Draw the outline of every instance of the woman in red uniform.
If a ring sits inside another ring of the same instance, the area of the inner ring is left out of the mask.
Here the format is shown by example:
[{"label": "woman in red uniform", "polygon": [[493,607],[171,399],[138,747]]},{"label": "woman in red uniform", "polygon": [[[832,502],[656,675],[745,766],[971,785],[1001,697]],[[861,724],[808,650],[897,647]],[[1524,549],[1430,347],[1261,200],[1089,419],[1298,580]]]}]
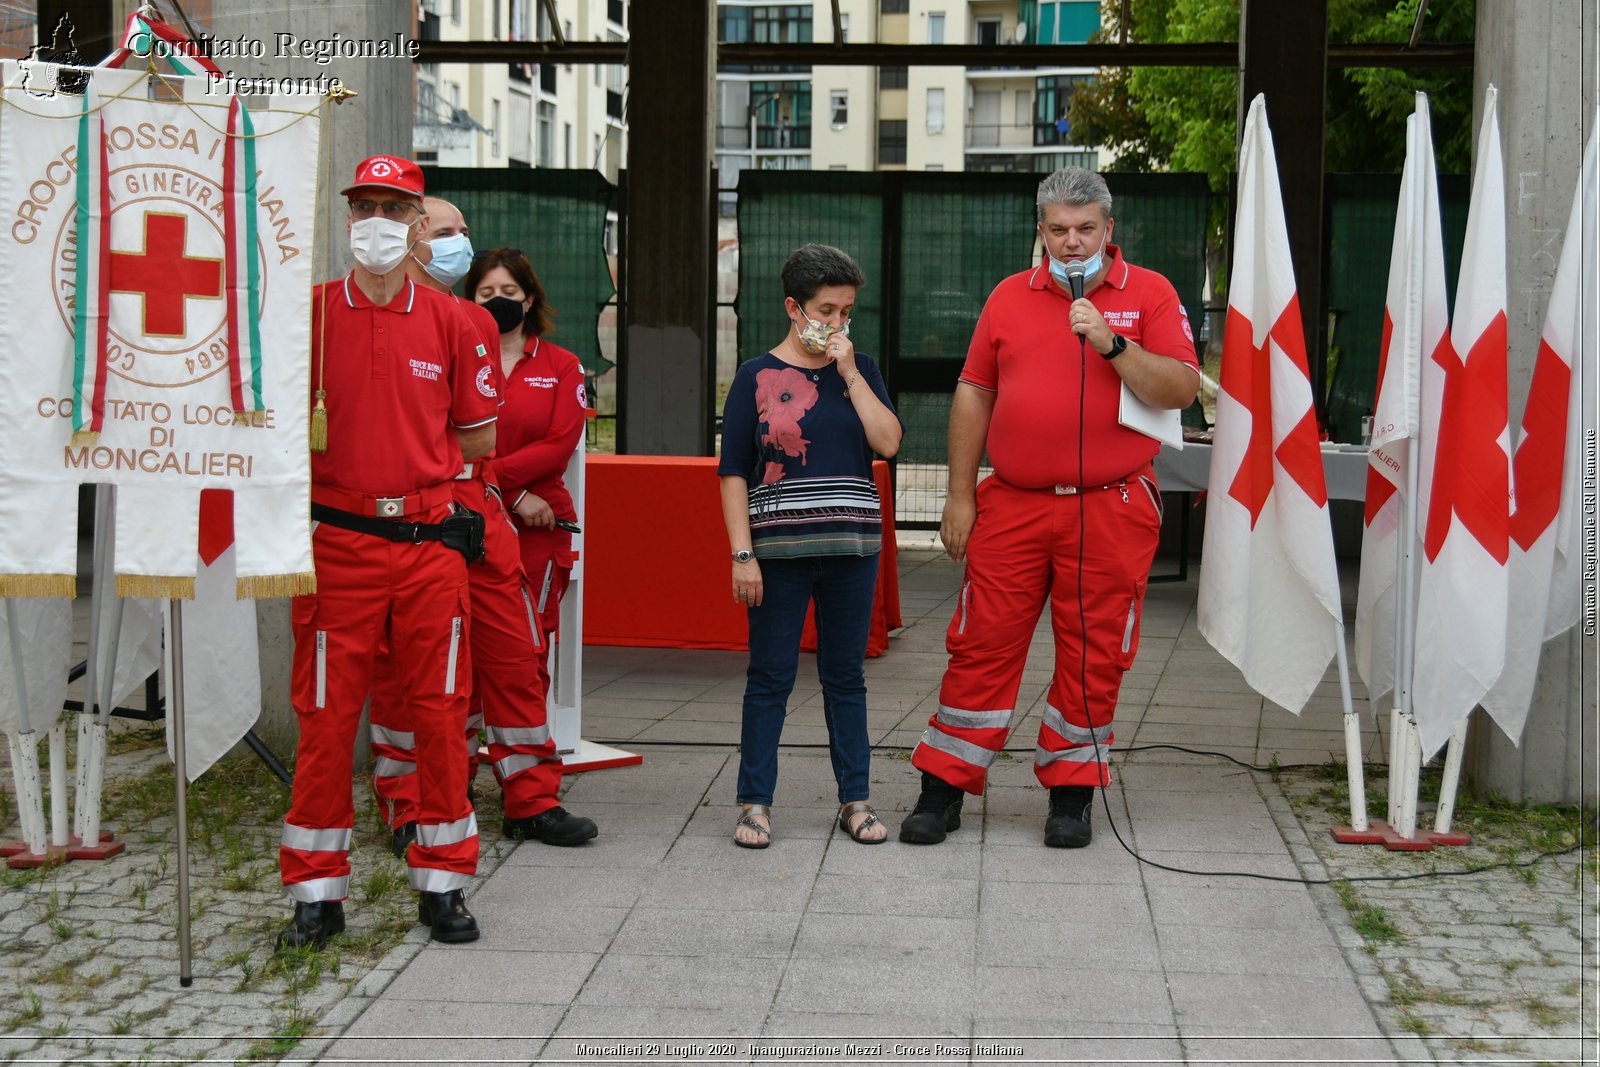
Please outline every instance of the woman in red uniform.
[{"label": "woman in red uniform", "polygon": [[[505,394],[499,417],[494,471],[506,504],[522,526],[519,532],[523,564],[534,591],[544,633],[557,633],[560,600],[566,589],[572,566],[571,533],[558,523],[576,523],[576,509],[562,478],[583,430],[587,403],[582,365],[572,352],[545,339],[552,315],[542,286],[526,256],[518,249],[502,248],[479,254],[465,279],[464,292],[491,313],[499,326]],[[538,669],[548,694],[548,641]]]}]

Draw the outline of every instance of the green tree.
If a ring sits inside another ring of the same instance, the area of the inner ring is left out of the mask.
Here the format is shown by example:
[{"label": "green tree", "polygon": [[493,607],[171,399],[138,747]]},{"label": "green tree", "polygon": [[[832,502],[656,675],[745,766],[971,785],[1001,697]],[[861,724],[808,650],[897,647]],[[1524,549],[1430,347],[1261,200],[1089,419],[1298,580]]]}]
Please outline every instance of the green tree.
[{"label": "green tree", "polygon": [[[1236,165],[1238,73],[1233,67],[1141,67],[1103,69],[1093,84],[1073,95],[1071,125],[1084,143],[1104,144],[1118,153],[1107,169],[1125,171],[1173,170],[1205,173],[1214,192],[1223,192]],[[1330,171],[1398,171],[1403,163],[1405,119],[1414,110],[1414,93],[1429,93],[1440,172],[1465,172],[1470,168],[1472,97],[1471,69],[1350,68],[1328,71],[1325,166]],[[1142,43],[1232,42],[1238,39],[1240,0],[1131,0],[1129,38]],[[1330,43],[1403,43],[1409,40],[1419,0],[1329,0]],[[1476,0],[1431,0],[1424,24],[1424,41],[1464,41],[1473,39]],[[1122,0],[1105,0],[1099,41],[1120,39]]]}]

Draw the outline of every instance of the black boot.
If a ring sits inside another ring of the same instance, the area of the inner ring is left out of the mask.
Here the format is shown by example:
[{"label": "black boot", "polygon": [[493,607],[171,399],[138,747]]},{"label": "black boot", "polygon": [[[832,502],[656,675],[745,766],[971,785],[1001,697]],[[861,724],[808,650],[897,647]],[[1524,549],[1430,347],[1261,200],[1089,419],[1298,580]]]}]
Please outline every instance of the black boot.
[{"label": "black boot", "polygon": [[502,834],[509,838],[536,839],[548,844],[559,846],[573,846],[581,844],[597,836],[598,830],[593,820],[573,815],[559,805],[533,816],[520,818],[506,818],[502,827]]},{"label": "black boot", "polygon": [[942,842],[948,833],[960,828],[960,816],[964,795],[963,791],[927,771],[922,771],[922,792],[912,812],[903,822],[899,832],[900,842],[919,844],[936,844]]},{"label": "black boot", "polygon": [[322,901],[309,903],[297,902],[291,923],[279,933],[276,943],[276,949],[309,947],[318,950],[324,948],[329,937],[344,932],[345,926],[342,901]]},{"label": "black boot", "polygon": [[392,833],[391,848],[395,857],[403,862],[406,860],[409,847],[417,839],[417,822],[409,821],[393,829]]},{"label": "black boot", "polygon": [[1090,844],[1092,833],[1090,822],[1095,789],[1090,786],[1062,786],[1050,788],[1049,812],[1045,826],[1045,845],[1055,848],[1080,848]]},{"label": "black boot", "polygon": [[479,936],[479,929],[475,919],[467,909],[464,902],[464,889],[443,893],[421,892],[419,899],[419,922],[432,928],[430,935],[433,940],[448,943],[474,942]]}]

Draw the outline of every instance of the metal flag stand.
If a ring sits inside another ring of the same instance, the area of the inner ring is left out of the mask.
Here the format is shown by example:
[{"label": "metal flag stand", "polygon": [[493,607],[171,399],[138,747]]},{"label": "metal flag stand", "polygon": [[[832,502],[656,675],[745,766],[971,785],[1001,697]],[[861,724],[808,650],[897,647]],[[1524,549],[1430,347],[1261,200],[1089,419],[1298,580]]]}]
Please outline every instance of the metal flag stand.
[{"label": "metal flag stand", "polygon": [[169,727],[172,736],[176,798],[175,810],[176,826],[179,984],[186,988],[192,985],[192,967],[187,795],[186,734],[184,698],[182,600],[174,598],[170,601],[171,609],[170,639],[172,670],[167,682],[171,717]]}]

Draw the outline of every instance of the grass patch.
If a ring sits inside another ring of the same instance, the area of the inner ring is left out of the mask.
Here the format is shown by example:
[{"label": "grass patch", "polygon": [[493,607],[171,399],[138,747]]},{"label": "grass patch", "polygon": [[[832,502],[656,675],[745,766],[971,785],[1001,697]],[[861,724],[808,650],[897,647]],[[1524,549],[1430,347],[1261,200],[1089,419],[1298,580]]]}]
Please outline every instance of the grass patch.
[{"label": "grass patch", "polygon": [[1401,943],[1405,937],[1383,908],[1366,904],[1360,898],[1354,886],[1349,883],[1340,883],[1335,887],[1341,903],[1349,913],[1354,929],[1368,943]]}]

